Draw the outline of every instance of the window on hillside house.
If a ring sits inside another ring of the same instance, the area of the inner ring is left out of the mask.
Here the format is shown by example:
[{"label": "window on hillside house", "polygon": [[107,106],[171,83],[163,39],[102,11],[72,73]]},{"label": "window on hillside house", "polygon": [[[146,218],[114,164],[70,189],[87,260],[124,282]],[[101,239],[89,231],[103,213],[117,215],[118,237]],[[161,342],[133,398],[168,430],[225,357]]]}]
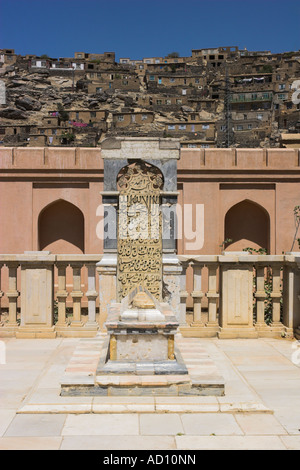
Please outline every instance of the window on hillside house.
[{"label": "window on hillside house", "polygon": [[179,126],[179,130],[186,130],[186,125],[184,125],[180,124]]},{"label": "window on hillside house", "polygon": [[202,125],[202,129],[205,130],[209,129],[210,127],[207,123],[206,125]]},{"label": "window on hillside house", "polygon": [[168,130],[175,130],[175,125],[168,125]]},{"label": "window on hillside house", "polygon": [[120,115],[117,117],[118,121],[122,122],[120,121],[124,121],[124,115]]},{"label": "window on hillside house", "polygon": [[148,116],[146,114],[142,114],[142,117],[141,118],[143,121],[148,119]]}]

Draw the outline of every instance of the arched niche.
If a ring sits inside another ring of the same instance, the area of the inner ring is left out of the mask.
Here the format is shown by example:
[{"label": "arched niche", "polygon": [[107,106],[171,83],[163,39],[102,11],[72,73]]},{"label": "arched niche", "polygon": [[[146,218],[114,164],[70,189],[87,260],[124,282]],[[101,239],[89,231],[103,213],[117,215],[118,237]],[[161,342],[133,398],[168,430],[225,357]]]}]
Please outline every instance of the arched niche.
[{"label": "arched niche", "polygon": [[48,250],[56,254],[80,254],[84,253],[84,216],[80,209],[71,203],[61,199],[60,199],[50,204],[41,211],[38,221],[38,236],[39,250]]},{"label": "arched niche", "polygon": [[230,208],[226,214],[225,218],[224,241],[231,239],[232,241],[225,244],[226,251],[241,251],[244,249],[249,247],[255,249],[266,249],[268,254],[270,250],[270,220],[268,212],[261,205],[249,200],[245,200]]}]

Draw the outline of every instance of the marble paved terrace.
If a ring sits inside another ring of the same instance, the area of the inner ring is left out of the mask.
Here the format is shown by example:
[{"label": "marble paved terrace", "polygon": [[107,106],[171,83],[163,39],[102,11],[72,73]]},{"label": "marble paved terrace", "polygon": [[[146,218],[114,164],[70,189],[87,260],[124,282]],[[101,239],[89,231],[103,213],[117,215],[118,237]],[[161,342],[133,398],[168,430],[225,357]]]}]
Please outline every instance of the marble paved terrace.
[{"label": "marble paved terrace", "polygon": [[[76,349],[82,340],[74,338],[40,339],[22,339],[8,338],[3,340],[6,346],[6,364],[0,365],[0,450],[23,449],[46,449],[149,450],[269,449],[273,450],[300,449],[300,351],[299,342],[286,339],[200,339],[192,338],[184,339],[185,351],[191,351],[200,344],[217,366],[226,383],[224,397],[205,396],[201,397],[59,397],[60,381]],[[177,341],[184,340],[179,336]]]}]

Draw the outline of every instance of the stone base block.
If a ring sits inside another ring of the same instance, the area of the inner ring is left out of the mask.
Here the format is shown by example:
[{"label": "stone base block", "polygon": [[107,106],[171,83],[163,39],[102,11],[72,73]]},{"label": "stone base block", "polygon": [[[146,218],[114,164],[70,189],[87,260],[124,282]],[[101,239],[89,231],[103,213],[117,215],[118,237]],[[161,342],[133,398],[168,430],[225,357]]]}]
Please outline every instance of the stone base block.
[{"label": "stone base block", "polygon": [[174,382],[164,384],[162,379],[160,383],[150,382],[149,380],[148,384],[143,384],[136,382],[129,383],[125,385],[113,384],[108,385],[100,383],[93,386],[89,385],[69,385],[65,383],[61,385],[61,396],[117,396],[123,397],[130,396],[178,396],[224,396],[224,383],[221,381],[205,381],[201,384],[195,383],[195,384],[191,381],[187,383],[178,381],[174,377]]},{"label": "stone base block", "polygon": [[[285,327],[284,330],[284,334],[286,338],[294,338],[294,333],[293,328],[291,328]],[[300,331],[299,332],[300,334]]]},{"label": "stone base block", "polygon": [[225,339],[244,338],[242,339],[258,338],[258,332],[254,329],[256,328],[245,328],[239,327],[241,328],[220,328],[220,330],[217,335],[219,339]]},{"label": "stone base block", "polygon": [[28,338],[26,339],[37,338],[46,338],[51,339],[56,338],[56,332],[54,328],[55,327],[42,328],[28,327],[24,326],[26,327],[20,327],[16,332],[16,338],[23,339]]},{"label": "stone base block", "polygon": [[75,326],[66,326],[68,327],[62,326],[64,327],[56,327],[57,336],[62,337],[86,338],[92,338],[96,336],[98,331],[98,329],[96,328],[92,328],[83,326],[79,327]]},{"label": "stone base block", "polygon": [[219,326],[214,327],[206,326],[198,326],[195,324],[190,326],[184,327],[180,327],[179,329],[183,337],[204,337],[202,338],[209,337],[216,337],[219,330]]},{"label": "stone base block", "polygon": [[19,326],[18,325],[14,326],[5,326],[5,325],[0,327],[0,337],[15,337],[16,333],[16,332],[19,328]]},{"label": "stone base block", "polygon": [[285,336],[285,329],[282,325],[282,327],[277,327],[267,326],[266,328],[260,329],[256,329],[258,333],[258,337],[277,338],[279,338]]},{"label": "stone base block", "polygon": [[294,335],[297,340],[300,340],[300,327],[299,327],[295,330]]},{"label": "stone base block", "polygon": [[175,360],[141,360],[137,361],[133,360],[110,360],[110,337],[108,336],[104,342],[96,373],[97,376],[105,375],[127,375],[132,374],[133,377],[145,375],[187,375],[188,371],[179,350],[175,345]]}]

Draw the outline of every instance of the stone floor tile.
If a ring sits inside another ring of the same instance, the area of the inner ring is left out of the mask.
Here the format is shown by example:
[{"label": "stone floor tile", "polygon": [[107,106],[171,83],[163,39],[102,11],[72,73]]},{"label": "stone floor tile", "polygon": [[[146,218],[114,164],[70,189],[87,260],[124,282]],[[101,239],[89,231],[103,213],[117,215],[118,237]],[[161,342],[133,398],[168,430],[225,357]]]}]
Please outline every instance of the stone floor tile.
[{"label": "stone floor tile", "polygon": [[300,450],[300,436],[281,436],[281,440],[288,450]]},{"label": "stone floor tile", "polygon": [[61,434],[65,436],[80,435],[84,436],[93,435],[102,435],[110,436],[119,435],[139,435],[139,429],[138,414],[99,414],[77,415],[68,415],[64,427]]},{"label": "stone floor tile", "polygon": [[46,413],[57,414],[61,413],[63,414],[74,413],[78,414],[83,413],[92,413],[92,404],[85,404],[77,403],[73,401],[69,404],[30,404],[22,406],[18,411],[18,414],[29,414]]},{"label": "stone floor tile", "polygon": [[176,449],[175,441],[174,437],[168,436],[129,436],[120,435],[112,437],[108,436],[68,436],[64,437],[61,447],[62,450],[167,450]]},{"label": "stone floor tile", "polygon": [[15,416],[16,412],[13,410],[6,410],[0,409],[0,437],[4,434],[7,428]]},{"label": "stone floor tile", "polygon": [[280,407],[276,407],[274,411],[274,416],[281,424],[286,430],[289,434],[300,435],[300,409],[295,407],[293,402],[288,406]]},{"label": "stone floor tile", "polygon": [[160,404],[156,404],[156,411],[158,412],[162,412],[187,413],[213,413],[211,412],[217,413],[219,410],[219,405],[215,404],[170,404],[170,403],[166,405]]},{"label": "stone floor tile", "polygon": [[66,419],[66,415],[62,414],[57,415],[47,414],[18,414],[12,421],[4,435],[4,437],[30,437],[39,437],[56,436],[60,436],[64,423]]},{"label": "stone floor tile", "polygon": [[167,397],[155,397],[155,403],[158,404],[166,404],[164,405],[171,404],[204,404],[218,404],[218,398],[214,396],[191,396],[173,397],[169,397],[165,396]]},{"label": "stone floor tile", "polygon": [[204,413],[200,414],[181,414],[181,420],[183,424],[184,434],[193,435],[201,435],[205,436],[214,435],[242,435],[243,433],[232,415],[227,414],[213,413]]},{"label": "stone floor tile", "polygon": [[177,436],[175,437],[177,449],[182,450],[286,450],[286,447],[278,436]]},{"label": "stone floor tile", "polygon": [[144,436],[149,435],[176,435],[179,433],[183,433],[183,427],[180,418],[179,414],[167,414],[164,413],[160,414],[141,414],[139,418],[140,418],[140,434]]},{"label": "stone floor tile", "polygon": [[149,404],[129,403],[125,404],[125,403],[105,404],[92,404],[92,412],[95,413],[151,413],[155,412],[155,408],[154,404]]},{"label": "stone floor tile", "polygon": [[97,397],[97,396],[93,398],[93,404],[115,404],[119,403],[124,404],[154,404],[157,397],[137,396],[113,396],[109,397],[105,396],[101,397],[101,396]]},{"label": "stone floor tile", "polygon": [[56,450],[60,449],[62,438],[60,437],[5,437],[0,439],[0,450]]},{"label": "stone floor tile", "polygon": [[73,403],[90,404],[92,401],[92,397],[87,396],[69,397],[64,397],[60,396],[60,388],[41,388],[43,389],[38,389],[33,393],[28,398],[23,404],[66,404]]},{"label": "stone floor tile", "polygon": [[273,415],[269,414],[260,414],[235,414],[235,418],[238,424],[246,435],[283,435],[287,434],[286,430],[283,427]]}]

